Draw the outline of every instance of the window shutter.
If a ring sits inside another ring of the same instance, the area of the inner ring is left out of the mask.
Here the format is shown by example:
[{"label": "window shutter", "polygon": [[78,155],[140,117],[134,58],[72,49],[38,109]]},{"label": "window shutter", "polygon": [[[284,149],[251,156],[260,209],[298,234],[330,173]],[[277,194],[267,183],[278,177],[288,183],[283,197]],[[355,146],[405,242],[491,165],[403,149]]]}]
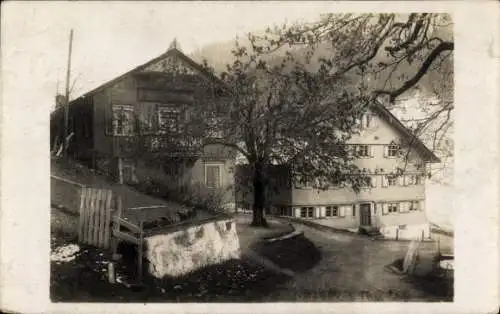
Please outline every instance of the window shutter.
[{"label": "window shutter", "polygon": [[411,203],[409,202],[403,202],[402,205],[402,212],[406,212],[405,213],[410,211],[409,209],[411,205]]},{"label": "window shutter", "polygon": [[419,203],[420,206],[419,206],[418,210],[423,211],[424,211],[425,207],[425,201],[423,200],[422,199]]},{"label": "window shutter", "polygon": [[344,217],[345,215],[345,206],[340,206],[339,209],[339,215],[340,217]]},{"label": "window shutter", "polygon": [[379,212],[377,213],[382,213],[383,211],[383,204],[379,203],[378,203],[374,206],[376,206],[376,213]]},{"label": "window shutter", "polygon": [[371,145],[369,146],[370,152],[370,157],[372,157],[373,159],[374,155],[375,145]]},{"label": "window shutter", "polygon": [[386,203],[384,204],[382,204],[382,211],[383,215],[389,214],[388,213],[388,204]]},{"label": "window shutter", "polygon": [[113,103],[109,102],[105,104],[105,132],[107,135],[111,135],[113,132],[113,109],[112,104]]},{"label": "window shutter", "polygon": [[387,158],[389,153],[389,147],[386,145],[384,145],[384,157]]},{"label": "window shutter", "polygon": [[136,112],[134,112],[133,119],[134,119],[133,123],[134,127],[133,128],[133,132],[137,133],[138,134],[142,134],[143,128],[142,128],[140,115]]},{"label": "window shutter", "polygon": [[375,176],[371,177],[371,185],[372,187],[376,187],[377,185],[377,178],[378,177]]},{"label": "window shutter", "polygon": [[406,186],[410,185],[410,176],[408,175],[404,175],[404,185]]},{"label": "window shutter", "polygon": [[388,187],[388,179],[386,175],[383,175],[382,178],[382,187]]},{"label": "window shutter", "polygon": [[404,177],[405,177],[404,175],[400,175],[398,178],[398,182],[400,186],[404,186]]}]

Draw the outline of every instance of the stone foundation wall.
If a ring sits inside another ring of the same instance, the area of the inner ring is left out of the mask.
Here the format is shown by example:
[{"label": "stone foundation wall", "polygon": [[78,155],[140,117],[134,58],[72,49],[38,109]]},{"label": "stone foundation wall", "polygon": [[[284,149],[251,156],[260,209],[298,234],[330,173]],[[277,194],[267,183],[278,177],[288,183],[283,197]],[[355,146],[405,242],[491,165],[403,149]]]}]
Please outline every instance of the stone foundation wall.
[{"label": "stone foundation wall", "polygon": [[221,220],[213,221],[198,225],[187,227],[181,230],[160,234],[145,237],[146,249],[145,257],[149,262],[149,273],[158,279],[167,276],[177,277],[188,273],[209,265],[217,264],[227,260],[240,258],[241,252],[235,224],[234,220],[226,218]]}]

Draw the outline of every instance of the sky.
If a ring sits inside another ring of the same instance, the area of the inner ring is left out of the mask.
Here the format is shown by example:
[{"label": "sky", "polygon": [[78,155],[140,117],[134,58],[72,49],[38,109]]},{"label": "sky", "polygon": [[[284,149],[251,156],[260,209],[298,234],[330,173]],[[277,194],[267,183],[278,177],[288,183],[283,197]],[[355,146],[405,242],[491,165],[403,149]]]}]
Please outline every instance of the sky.
[{"label": "sky", "polygon": [[23,77],[29,77],[32,82],[37,82],[35,90],[31,90],[25,101],[35,101],[49,110],[53,107],[56,90],[63,91],[64,87],[70,28],[74,30],[71,85],[74,81],[73,96],[77,96],[165,52],[173,39],[177,38],[184,52],[188,54],[210,43],[229,40],[251,31],[264,29],[268,26],[296,20],[310,21],[318,18],[320,14],[331,9],[331,3],[259,3],[258,8],[255,4],[234,2],[226,3],[136,2],[55,2],[10,2],[3,5],[2,45],[3,69],[5,71],[4,86],[10,84],[9,77],[14,82],[17,75],[21,72]]}]

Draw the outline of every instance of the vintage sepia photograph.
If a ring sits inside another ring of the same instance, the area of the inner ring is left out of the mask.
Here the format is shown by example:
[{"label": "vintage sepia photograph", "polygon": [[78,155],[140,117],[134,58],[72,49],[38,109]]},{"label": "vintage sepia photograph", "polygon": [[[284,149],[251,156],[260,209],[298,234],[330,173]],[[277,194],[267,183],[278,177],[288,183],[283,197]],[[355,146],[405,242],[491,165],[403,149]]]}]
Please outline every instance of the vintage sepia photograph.
[{"label": "vintage sepia photograph", "polygon": [[452,302],[454,298],[454,19],[449,13],[357,13],[322,10],[270,10],[241,27],[250,18],[237,17],[226,7],[232,18],[222,24],[207,6],[162,3],[152,10],[134,9],[121,19],[110,17],[111,8],[57,27],[50,49],[58,56],[46,78],[52,89],[50,111],[50,255],[50,298],[52,302],[166,303],[327,302]]}]

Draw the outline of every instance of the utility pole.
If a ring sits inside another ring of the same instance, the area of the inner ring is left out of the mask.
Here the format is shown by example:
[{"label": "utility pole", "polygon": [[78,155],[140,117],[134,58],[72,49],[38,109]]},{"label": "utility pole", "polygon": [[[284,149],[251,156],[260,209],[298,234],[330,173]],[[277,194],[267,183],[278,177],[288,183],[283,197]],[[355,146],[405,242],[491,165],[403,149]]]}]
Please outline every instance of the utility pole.
[{"label": "utility pole", "polygon": [[69,48],[67,65],[66,80],[65,94],[64,117],[64,135],[63,142],[64,152],[66,152],[68,144],[66,141],[67,137],[68,139],[69,131],[68,129],[69,127],[68,117],[69,113],[69,90],[71,66],[72,45],[73,37],[73,29],[70,30],[69,43]]}]

